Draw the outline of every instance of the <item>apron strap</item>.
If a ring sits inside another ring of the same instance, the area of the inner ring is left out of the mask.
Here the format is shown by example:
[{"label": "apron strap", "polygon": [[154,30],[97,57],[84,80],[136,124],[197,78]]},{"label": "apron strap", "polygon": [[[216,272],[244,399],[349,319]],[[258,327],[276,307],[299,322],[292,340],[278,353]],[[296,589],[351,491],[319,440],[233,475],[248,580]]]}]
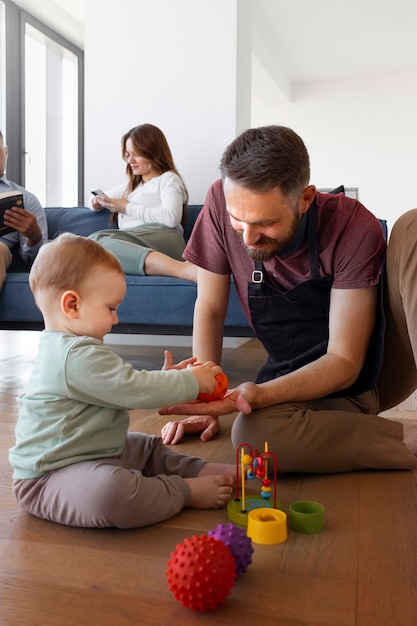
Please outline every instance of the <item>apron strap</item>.
[{"label": "apron strap", "polygon": [[308,237],[309,253],[310,267],[312,274],[312,278],[315,280],[320,279],[321,277],[319,269],[318,250],[317,221],[317,214],[316,203],[315,199],[314,199],[308,210]]},{"label": "apron strap", "polygon": [[262,284],[264,281],[264,269],[262,261],[254,261],[255,269],[253,270],[251,279],[253,287],[254,292],[257,293],[261,291]]}]

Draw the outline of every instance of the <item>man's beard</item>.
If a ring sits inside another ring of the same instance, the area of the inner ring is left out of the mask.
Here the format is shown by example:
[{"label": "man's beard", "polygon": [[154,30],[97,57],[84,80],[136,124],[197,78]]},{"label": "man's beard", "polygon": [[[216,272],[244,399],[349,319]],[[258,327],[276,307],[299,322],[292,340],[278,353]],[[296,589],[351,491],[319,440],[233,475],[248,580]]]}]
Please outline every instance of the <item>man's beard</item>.
[{"label": "man's beard", "polygon": [[286,247],[293,238],[298,228],[301,221],[301,215],[294,213],[293,219],[291,224],[289,233],[285,238],[277,239],[270,238],[266,236],[261,236],[255,245],[265,245],[261,248],[256,248],[245,245],[243,241],[243,235],[242,231],[235,231],[242,243],[249,257],[254,260],[263,262],[269,260],[278,254],[282,249]]}]

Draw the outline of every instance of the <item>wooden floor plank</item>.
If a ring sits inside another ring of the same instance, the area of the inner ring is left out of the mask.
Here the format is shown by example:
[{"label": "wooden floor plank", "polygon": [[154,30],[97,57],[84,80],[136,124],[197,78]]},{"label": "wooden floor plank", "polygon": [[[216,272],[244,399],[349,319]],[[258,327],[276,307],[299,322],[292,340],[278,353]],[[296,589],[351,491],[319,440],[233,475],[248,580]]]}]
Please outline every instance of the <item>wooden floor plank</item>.
[{"label": "wooden floor plank", "polygon": [[[416,626],[417,622],[417,472],[356,472],[326,476],[279,475],[276,494],[287,512],[290,503],[300,499],[317,500],[325,505],[325,526],[322,533],[312,536],[297,534],[289,528],[288,541],[277,545],[254,544],[252,562],[246,573],[236,580],[229,596],[214,612],[195,613],[175,600],[168,587],[166,569],[171,554],[185,538],[206,533],[227,520],[227,510],[207,511],[185,510],[165,522],[147,528],[127,530],[69,528],[29,516],[18,507],[12,492],[12,473],[8,461],[8,450],[14,441],[14,428],[17,416],[16,396],[23,390],[37,350],[38,333],[0,333],[0,508],[0,626],[170,626],[173,622],[184,626],[214,624],[243,626],[262,623],[280,626]],[[230,430],[234,415],[223,418],[221,435],[207,444],[191,436],[177,447],[178,451],[220,462],[234,462],[236,457],[230,441]],[[225,350],[224,366],[233,386],[252,376],[266,356],[255,339],[238,348]],[[155,368],[161,366],[163,350],[157,346],[121,346],[114,349],[137,367]],[[155,411],[131,411],[131,429],[156,434],[167,420]],[[174,347],[174,361],[189,356],[189,349]],[[260,483],[252,480],[247,492],[258,492]]]},{"label": "wooden floor plank", "polygon": [[404,625],[417,624],[417,503],[414,472],[370,472],[361,474],[360,489],[360,517],[358,550],[360,555],[358,578],[358,626],[371,626],[382,623]]}]

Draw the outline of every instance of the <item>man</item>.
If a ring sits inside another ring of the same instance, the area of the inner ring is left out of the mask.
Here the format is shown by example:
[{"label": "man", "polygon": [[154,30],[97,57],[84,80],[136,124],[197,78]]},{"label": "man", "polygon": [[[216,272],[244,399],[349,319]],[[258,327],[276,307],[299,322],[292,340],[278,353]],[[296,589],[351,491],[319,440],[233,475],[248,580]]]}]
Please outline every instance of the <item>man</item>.
[{"label": "man", "polygon": [[264,442],[276,453],[280,471],[315,472],[338,472],[364,468],[403,469],[416,467],[417,445],[414,430],[403,432],[403,425],[377,416],[380,406],[376,383],[382,360],[384,320],[380,285],[385,253],[385,241],[379,221],[357,201],[340,194],[321,194],[309,183],[310,173],[308,153],[300,137],[290,129],[278,125],[245,131],[226,149],[221,162],[222,179],[212,186],[183,257],[199,266],[198,295],[195,308],[193,342],[194,355],[200,360],[220,362],[223,324],[227,306],[230,275],[233,275],[242,306],[268,354],[268,360],[257,376],[256,383],[244,382],[221,401],[166,408],[162,413],[195,414],[187,420],[167,423],[162,432],[164,443],[177,443],[184,433],[202,432],[202,440],[210,439],[219,429],[217,416],[239,410],[231,430],[234,447],[245,441],[258,449],[264,449]]},{"label": "man", "polygon": [[12,260],[12,249],[18,246],[21,258],[27,265],[31,265],[43,243],[48,240],[47,222],[45,213],[36,196],[17,184],[8,180],[5,175],[8,152],[7,146],[4,145],[3,135],[0,130],[0,194],[13,190],[22,191],[24,199],[24,208],[16,206],[4,212],[4,222],[6,226],[14,227],[15,231],[0,237],[0,291],[5,281],[7,270]]}]

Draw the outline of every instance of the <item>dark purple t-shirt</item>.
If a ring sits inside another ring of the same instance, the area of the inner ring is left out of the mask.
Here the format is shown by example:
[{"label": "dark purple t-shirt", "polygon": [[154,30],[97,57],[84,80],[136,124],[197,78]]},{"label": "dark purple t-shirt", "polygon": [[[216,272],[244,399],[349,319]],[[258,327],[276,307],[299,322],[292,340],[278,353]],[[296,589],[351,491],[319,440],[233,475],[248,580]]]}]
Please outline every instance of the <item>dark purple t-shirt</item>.
[{"label": "dark purple t-shirt", "polygon": [[[380,223],[375,216],[356,200],[341,194],[324,194],[317,192],[316,196],[317,216],[318,250],[320,273],[333,279],[333,288],[343,289],[367,287],[378,284],[382,269],[386,243]],[[204,206],[198,218],[184,253],[184,258],[213,273],[233,275],[239,297],[246,315],[250,321],[247,288],[254,269],[254,264],[230,223],[223,192],[222,181],[218,180],[209,189]],[[283,288],[290,289],[311,278],[307,240],[303,233],[304,220],[294,238],[283,253],[264,263],[264,267]]]}]

